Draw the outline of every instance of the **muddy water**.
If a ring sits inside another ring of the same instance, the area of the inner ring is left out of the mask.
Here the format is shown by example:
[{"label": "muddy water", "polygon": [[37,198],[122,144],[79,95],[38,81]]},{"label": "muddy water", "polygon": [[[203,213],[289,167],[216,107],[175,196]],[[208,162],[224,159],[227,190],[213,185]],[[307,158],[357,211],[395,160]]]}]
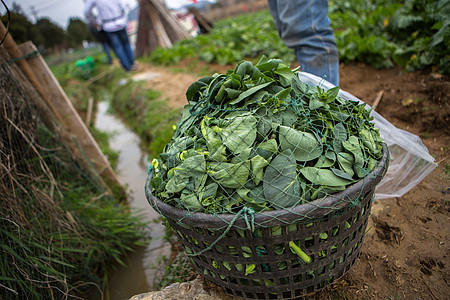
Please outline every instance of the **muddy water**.
[{"label": "muddy water", "polygon": [[[141,151],[139,138],[123,124],[121,120],[108,113],[108,102],[104,101],[97,104],[97,112],[95,126],[99,130],[114,134],[110,139],[110,147],[114,150],[120,152],[117,168],[118,176],[122,184],[127,186],[131,207],[143,210],[149,221],[159,216],[151,207],[148,203],[145,197],[144,187],[147,174],[147,168],[149,164],[147,156]],[[139,249],[135,252],[128,255],[124,260],[126,267],[118,266],[109,283],[110,288],[109,292],[111,300],[117,300],[128,299],[132,296],[152,290],[153,281],[157,271],[152,265],[157,265],[157,259],[163,254],[168,255],[170,246],[161,239],[164,233],[164,227],[159,223],[151,223],[151,234],[152,240],[147,246]]]}]

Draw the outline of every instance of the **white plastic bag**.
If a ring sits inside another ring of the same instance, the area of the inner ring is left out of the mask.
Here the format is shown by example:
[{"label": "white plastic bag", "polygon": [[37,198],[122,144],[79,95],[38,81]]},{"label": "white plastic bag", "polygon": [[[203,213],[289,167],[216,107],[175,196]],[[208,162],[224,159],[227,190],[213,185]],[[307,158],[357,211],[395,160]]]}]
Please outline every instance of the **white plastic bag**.
[{"label": "white plastic bag", "polygon": [[[437,167],[433,157],[429,153],[427,148],[418,136],[398,128],[389,122],[374,110],[370,113],[374,118],[375,127],[380,128],[380,134],[386,143],[390,152],[390,161],[388,170],[385,176],[376,188],[375,193],[375,198],[380,199],[398,197],[403,195],[413,188]],[[303,72],[299,72],[299,78],[305,83],[312,86],[319,86],[327,90],[335,86],[331,83],[319,77],[309,73]],[[339,94],[342,98],[353,101],[364,102],[347,92],[340,90]],[[366,109],[371,108],[367,104]]]}]

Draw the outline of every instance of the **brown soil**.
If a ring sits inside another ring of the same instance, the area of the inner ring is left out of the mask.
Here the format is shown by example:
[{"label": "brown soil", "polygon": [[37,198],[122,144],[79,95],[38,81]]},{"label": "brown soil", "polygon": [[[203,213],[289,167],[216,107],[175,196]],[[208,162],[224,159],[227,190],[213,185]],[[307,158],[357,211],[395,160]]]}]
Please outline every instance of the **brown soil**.
[{"label": "brown soil", "polygon": [[[417,186],[402,197],[382,200],[374,203],[368,227],[370,229],[365,237],[360,257],[348,273],[331,286],[315,295],[317,299],[448,299],[450,292],[450,259],[449,211],[450,207],[449,154],[450,80],[430,70],[412,73],[407,73],[399,68],[377,70],[364,64],[350,64],[340,66],[341,88],[369,104],[373,103],[381,91],[383,96],[376,109],[384,117],[398,127],[420,136],[439,166]],[[151,87],[161,92],[171,106],[180,107],[186,103],[184,94],[188,86],[199,78],[197,71],[202,70],[200,66],[190,73],[174,73],[166,68],[150,66],[142,64],[139,72],[149,71],[158,73],[162,76],[149,82]],[[215,71],[223,73],[230,68],[213,66]],[[191,63],[183,62],[178,68]]]}]

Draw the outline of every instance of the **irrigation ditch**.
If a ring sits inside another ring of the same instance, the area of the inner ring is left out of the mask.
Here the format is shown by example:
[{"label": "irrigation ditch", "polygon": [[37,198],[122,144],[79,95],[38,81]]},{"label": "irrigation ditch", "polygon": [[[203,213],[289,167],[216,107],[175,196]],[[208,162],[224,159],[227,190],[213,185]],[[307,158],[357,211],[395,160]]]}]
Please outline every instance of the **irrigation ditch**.
[{"label": "irrigation ditch", "polygon": [[145,246],[138,248],[133,252],[127,255],[124,259],[126,266],[118,266],[111,277],[109,284],[109,294],[112,299],[128,299],[132,296],[141,292],[151,290],[153,287],[155,277],[158,271],[157,264],[162,255],[169,255],[170,251],[170,245],[163,238],[165,230],[161,222],[151,222],[158,218],[158,214],[149,206],[145,197],[143,185],[147,174],[148,162],[148,155],[142,150],[140,138],[125,125],[121,119],[110,113],[109,106],[110,101],[99,101],[97,105],[95,121],[95,128],[110,135],[109,145],[112,150],[119,153],[116,169],[120,182],[127,188],[129,205],[143,213],[150,225],[151,241]]}]

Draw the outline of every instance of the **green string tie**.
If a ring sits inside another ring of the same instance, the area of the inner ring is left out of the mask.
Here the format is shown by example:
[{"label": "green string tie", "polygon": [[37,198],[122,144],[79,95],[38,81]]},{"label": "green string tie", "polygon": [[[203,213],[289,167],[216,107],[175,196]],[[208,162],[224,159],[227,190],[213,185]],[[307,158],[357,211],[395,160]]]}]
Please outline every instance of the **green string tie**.
[{"label": "green string tie", "polygon": [[15,58],[12,59],[7,62],[8,67],[9,66],[18,61],[24,59],[32,58],[33,57],[37,57],[40,53],[40,51],[38,50],[34,50],[36,51],[31,52],[19,57]]},{"label": "green string tie", "polygon": [[[247,229],[254,228],[254,219],[253,215],[255,211],[251,208],[243,207],[234,217],[223,233],[213,242],[207,247],[198,252],[190,254],[186,253],[189,256],[197,256],[202,254],[210,250],[222,239],[223,239],[230,230],[234,224],[235,222],[242,213],[244,213],[244,218],[246,222],[247,228]],[[250,215],[252,220],[249,224],[248,220],[248,216],[246,215]]]}]

